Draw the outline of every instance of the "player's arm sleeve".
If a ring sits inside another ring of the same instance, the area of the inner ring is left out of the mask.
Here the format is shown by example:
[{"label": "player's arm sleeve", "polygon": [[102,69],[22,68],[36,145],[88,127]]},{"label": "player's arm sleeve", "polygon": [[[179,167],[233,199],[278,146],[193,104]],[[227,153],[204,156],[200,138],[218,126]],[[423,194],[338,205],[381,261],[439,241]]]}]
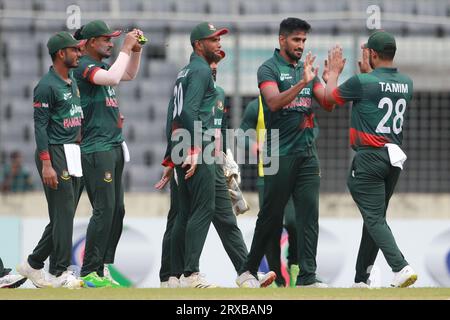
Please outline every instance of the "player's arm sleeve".
[{"label": "player's arm sleeve", "polygon": [[325,88],[317,75],[313,80],[313,93],[316,100],[322,108],[326,110],[327,111],[332,111],[334,108],[334,104],[328,102],[326,98],[325,92]]},{"label": "player's arm sleeve", "polygon": [[[200,107],[210,82],[213,81],[211,75],[211,70],[208,68],[200,68],[189,74],[185,87],[183,85],[183,90],[184,90],[182,106],[178,106],[178,108],[182,108],[180,115],[181,126],[188,131],[191,137],[191,144],[192,150],[198,151],[201,149],[201,145],[195,145],[194,136],[196,134],[201,136],[201,122],[199,127],[200,132],[195,132],[194,121],[200,121],[199,114]],[[180,104],[180,101],[176,102]]]},{"label": "player's arm sleeve", "polygon": [[138,72],[140,64],[142,50],[138,51],[140,52],[132,52],[131,55],[128,65],[123,76],[122,75],[122,80],[127,81],[134,80]]},{"label": "player's arm sleeve", "polygon": [[276,72],[267,65],[263,64],[264,65],[260,66],[257,72],[257,76],[258,86],[261,92],[261,89],[268,85],[273,85],[277,86],[277,76]]},{"label": "player's arm sleeve", "polygon": [[51,87],[47,86],[37,86],[34,91],[33,105],[34,109],[34,119],[35,139],[38,153],[41,160],[50,160],[50,156],[48,147],[49,141],[47,130],[50,119],[50,109],[53,103]]},{"label": "player's arm sleeve", "polygon": [[355,75],[336,88],[332,93],[332,95],[337,104],[343,105],[347,102],[351,101],[360,100],[362,96],[362,86],[358,75]]},{"label": "player's arm sleeve", "polygon": [[125,72],[129,62],[130,56],[124,52],[120,52],[117,58],[108,70],[106,70],[95,64],[89,64],[84,67],[82,74],[82,78],[91,83],[97,85],[101,85],[114,86],[119,84]]}]

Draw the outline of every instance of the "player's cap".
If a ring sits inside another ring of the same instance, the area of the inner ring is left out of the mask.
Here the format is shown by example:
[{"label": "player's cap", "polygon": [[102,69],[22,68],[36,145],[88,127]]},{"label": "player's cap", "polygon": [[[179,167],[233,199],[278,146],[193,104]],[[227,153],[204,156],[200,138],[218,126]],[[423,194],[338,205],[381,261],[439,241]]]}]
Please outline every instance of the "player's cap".
[{"label": "player's cap", "polygon": [[121,30],[112,30],[104,21],[100,20],[95,20],[86,24],[83,28],[81,32],[81,37],[84,39],[88,39],[96,37],[104,36],[109,37],[115,37],[119,36],[122,32]]},{"label": "player's cap", "polygon": [[395,52],[396,50],[396,43],[395,39],[393,35],[385,31],[377,31],[370,35],[370,36],[367,43],[364,45],[367,49],[368,48],[372,49],[378,52]]},{"label": "player's cap", "polygon": [[83,40],[76,40],[73,36],[73,35],[65,31],[62,31],[57,33],[50,37],[50,38],[47,43],[47,47],[50,55],[58,51],[58,50],[70,47],[79,47],[83,45],[87,41]]},{"label": "player's cap", "polygon": [[191,45],[192,44],[197,40],[205,39],[222,35],[226,34],[229,32],[227,28],[218,29],[212,24],[208,22],[203,22],[194,27],[195,28],[191,31],[190,38]]}]

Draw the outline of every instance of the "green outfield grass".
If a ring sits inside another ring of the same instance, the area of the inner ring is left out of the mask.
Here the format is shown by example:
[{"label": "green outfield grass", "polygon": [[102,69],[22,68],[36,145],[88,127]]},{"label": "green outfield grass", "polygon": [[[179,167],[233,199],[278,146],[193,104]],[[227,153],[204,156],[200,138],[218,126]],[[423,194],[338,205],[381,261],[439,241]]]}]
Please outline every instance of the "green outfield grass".
[{"label": "green outfield grass", "polygon": [[0,300],[14,299],[15,300],[33,300],[52,299],[63,300],[67,299],[72,300],[109,300],[113,299],[138,300],[152,300],[156,299],[167,300],[184,300],[182,299],[205,300],[209,299],[216,300],[269,300],[336,299],[364,300],[369,299],[431,299],[450,300],[450,288],[413,288],[401,289],[387,288],[370,290],[366,289],[333,288],[327,289],[314,289],[310,288],[306,289],[290,288],[278,289],[274,288],[260,289],[216,288],[218,289],[160,289],[156,288],[148,289],[80,289],[76,290],[62,289],[4,289],[0,290]]}]

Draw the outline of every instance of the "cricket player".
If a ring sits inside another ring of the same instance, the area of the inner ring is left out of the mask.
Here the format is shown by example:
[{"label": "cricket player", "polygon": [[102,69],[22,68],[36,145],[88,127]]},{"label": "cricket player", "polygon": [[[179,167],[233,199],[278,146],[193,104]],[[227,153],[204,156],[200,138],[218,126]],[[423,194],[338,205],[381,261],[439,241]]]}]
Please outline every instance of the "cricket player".
[{"label": "cricket player", "polygon": [[413,93],[413,81],[406,75],[401,73],[394,67],[393,62],[397,47],[394,36],[386,31],[377,31],[372,34],[363,48],[363,58],[360,64],[361,73],[352,77],[337,87],[338,77],[344,67],[345,61],[342,56],[342,49],[337,46],[331,51],[328,59],[330,71],[329,78],[326,88],[326,98],[328,102],[342,105],[349,101],[353,102],[349,135],[351,147],[356,151],[348,176],[347,184],[352,196],[360,211],[364,221],[361,240],[356,264],[355,287],[367,288],[371,269],[376,259],[377,254],[380,249],[394,274],[392,287],[408,287],[417,280],[417,275],[405,259],[398,247],[386,219],[386,213],[390,199],[394,191],[406,157],[400,147],[403,141],[403,127]]},{"label": "cricket player", "polygon": [[[310,26],[306,21],[296,18],[287,18],[280,23],[279,40],[280,49],[275,49],[274,55],[260,66],[257,75],[262,102],[266,107],[264,119],[267,130],[267,153],[269,157],[279,157],[279,168],[276,174],[264,176],[264,200],[258,216],[251,248],[245,265],[236,281],[241,284],[246,282],[249,287],[257,286],[256,273],[269,241],[282,227],[284,209],[291,195],[295,206],[298,237],[298,258],[300,271],[296,282],[296,286],[328,287],[316,277],[316,257],[319,227],[318,222],[318,203],[320,180],[320,167],[315,142],[319,129],[312,107],[312,101],[314,97],[325,110],[331,110],[333,106],[327,104],[324,99],[325,95],[324,88],[317,76],[318,70],[313,68],[315,58],[309,53],[303,62],[299,62],[304,50]],[[272,144],[272,133],[279,138],[279,145]]]},{"label": "cricket player", "polygon": [[[231,201],[223,169],[221,163],[214,163],[215,169],[215,210],[212,218],[212,222],[221,240],[224,247],[234,266],[236,271],[239,271],[245,261],[247,253],[247,249],[241,232],[237,225],[236,217],[231,206]],[[179,286],[186,287],[193,286],[199,288],[203,288],[212,287],[212,284],[207,286],[199,281],[193,282],[188,282],[182,273],[184,268],[185,246],[186,225],[189,218],[189,211],[185,210],[179,206],[172,207],[175,201],[173,199],[179,192],[173,188],[174,178],[171,182],[171,207],[168,218],[168,227],[173,228],[169,232],[167,229],[163,240],[163,250],[162,267],[167,268],[167,251],[171,251],[170,257],[172,277],[168,277],[169,273],[165,272],[167,283],[162,286],[175,287]],[[214,156],[218,160],[223,158],[223,150],[226,149],[225,136],[225,131],[227,128],[227,114],[228,110],[225,106],[225,94],[222,88],[216,85],[217,94],[214,108],[212,113],[213,117],[203,124],[205,127],[214,131]],[[225,57],[225,52],[220,50],[219,54],[211,58],[210,66],[213,80],[216,81],[217,65],[219,61]],[[274,278],[274,274],[268,273],[261,278],[261,286],[267,286]],[[163,176],[157,186],[159,190],[167,183],[169,176]],[[168,126],[170,127],[171,118],[174,105],[171,102],[169,109]],[[173,208],[178,208],[175,222],[173,222]],[[171,237],[170,248],[168,248],[167,237]],[[172,167],[168,161],[162,163],[168,165],[166,168]],[[206,23],[198,25],[201,29]],[[178,276],[180,278],[178,286],[177,283]],[[165,169],[165,173],[169,172]]]},{"label": "cricket player", "polygon": [[138,42],[138,37],[143,33],[136,29],[126,34],[120,53],[114,63],[110,66],[102,60],[111,56],[113,45],[111,39],[120,35],[121,31],[112,31],[105,22],[100,20],[95,20],[85,24],[80,33],[81,37],[86,40],[85,53],[74,73],[80,87],[82,108],[85,116],[82,129],[82,141],[81,148],[85,187],[93,209],[93,214],[89,222],[86,238],[85,254],[81,271],[82,279],[92,287],[119,286],[108,274],[108,269],[106,265],[114,263],[115,252],[121,235],[125,211],[122,175],[125,161],[129,160],[129,155],[122,134],[123,117],[119,110],[119,106],[114,87],[122,81],[128,81],[134,79],[139,69],[141,53],[141,46]]},{"label": "cricket player", "polygon": [[[35,136],[37,148],[35,161],[40,175],[42,179],[48,206],[50,220],[39,242],[28,259],[17,267],[18,273],[27,278],[38,288],[49,287],[59,287],[78,288],[83,285],[83,281],[76,278],[72,271],[67,270],[71,261],[73,222],[76,205],[78,201],[82,173],[79,143],[83,116],[78,85],[70,70],[78,66],[80,55],[79,47],[85,41],[79,41],[67,32],[60,32],[53,35],[47,42],[47,47],[53,63],[48,72],[39,82],[34,89],[34,118]],[[53,275],[52,279],[46,279],[44,269],[44,262],[50,256],[49,274]]]},{"label": "cricket player", "polygon": [[[258,157],[258,176],[256,184],[258,191],[260,209],[262,207],[264,196],[264,170],[262,157],[265,134],[264,109],[260,95],[258,98],[253,100],[246,106],[240,128],[245,132],[250,129],[256,129],[256,139],[247,139],[243,140],[238,137],[241,143],[245,145],[246,150],[250,150],[257,153]],[[288,256],[288,270],[290,278],[290,282],[289,286],[294,286],[298,275],[297,248],[297,234],[295,216],[295,208],[291,197],[286,205],[284,209],[284,226],[287,230],[289,239]],[[278,287],[285,287],[286,285],[281,269],[281,262],[280,257],[281,253],[280,242],[281,235],[283,230],[281,228],[274,236],[268,244],[265,254],[269,268],[276,273],[275,285]]]}]

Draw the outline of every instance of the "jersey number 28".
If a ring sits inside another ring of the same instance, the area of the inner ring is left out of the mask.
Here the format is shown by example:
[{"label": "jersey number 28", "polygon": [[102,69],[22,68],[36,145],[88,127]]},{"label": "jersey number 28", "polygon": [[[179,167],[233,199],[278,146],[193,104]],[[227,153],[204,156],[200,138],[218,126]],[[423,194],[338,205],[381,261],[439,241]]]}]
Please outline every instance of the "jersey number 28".
[{"label": "jersey number 28", "polygon": [[[377,133],[381,133],[390,134],[391,132],[391,127],[385,126],[386,122],[390,119],[393,111],[393,103],[391,99],[387,97],[383,97],[380,101],[377,108],[383,109],[387,105],[388,109],[387,112],[378,124],[376,130]],[[395,115],[392,122],[392,130],[395,134],[399,134],[402,130],[403,123],[404,119],[404,114],[406,110],[406,100],[402,98],[397,101],[395,105]]]}]

